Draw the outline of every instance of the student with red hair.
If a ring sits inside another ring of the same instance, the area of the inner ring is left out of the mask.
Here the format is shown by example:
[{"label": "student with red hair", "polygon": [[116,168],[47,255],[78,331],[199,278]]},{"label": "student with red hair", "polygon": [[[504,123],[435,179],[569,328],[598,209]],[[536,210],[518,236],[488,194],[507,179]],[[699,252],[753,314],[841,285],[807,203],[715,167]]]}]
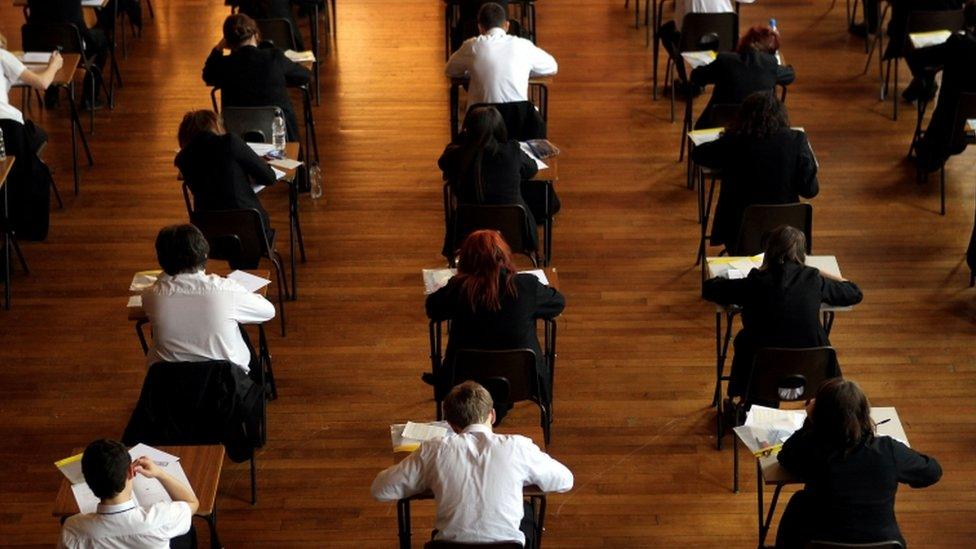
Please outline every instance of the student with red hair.
[{"label": "student with red hair", "polygon": [[[498,232],[491,230],[480,230],[472,233],[464,240],[459,251],[458,272],[444,287],[428,296],[426,303],[427,316],[433,320],[451,320],[451,330],[443,364],[450,365],[458,349],[498,350],[529,348],[535,351],[537,370],[545,384],[549,378],[549,372],[536,333],[536,320],[541,318],[550,319],[561,313],[565,305],[565,299],[556,289],[542,284],[533,274],[519,274],[513,262],[510,248]],[[445,394],[450,389],[445,371],[424,375],[424,380],[438,387],[438,394]],[[551,399],[551,387],[544,387],[544,394]],[[503,412],[505,403],[495,403]]]},{"label": "student with red hair", "polygon": [[713,106],[717,104],[740,104],[750,95],[757,92],[768,92],[773,93],[777,84],[788,85],[794,81],[795,75],[792,66],[781,66],[775,55],[780,46],[778,31],[762,24],[751,28],[742,36],[735,52],[720,52],[712,63],[694,69],[690,76],[691,81],[698,86],[715,84],[710,101],[696,123],[695,128],[704,128],[713,127],[712,114]]}]

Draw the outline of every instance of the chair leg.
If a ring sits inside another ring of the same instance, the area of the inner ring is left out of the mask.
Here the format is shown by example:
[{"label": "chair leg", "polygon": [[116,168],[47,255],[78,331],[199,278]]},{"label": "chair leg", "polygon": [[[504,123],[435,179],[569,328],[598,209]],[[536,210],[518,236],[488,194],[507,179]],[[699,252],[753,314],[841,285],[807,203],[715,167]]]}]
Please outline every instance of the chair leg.
[{"label": "chair leg", "polygon": [[59,209],[64,209],[63,201],[56,183],[53,179],[51,184],[52,190],[55,196]]},{"label": "chair leg", "polygon": [[739,445],[736,440],[734,434],[732,438],[733,452],[733,489],[734,493],[739,493],[739,458],[738,447]]},{"label": "chair leg", "polygon": [[252,452],[252,456],[250,460],[250,468],[251,490],[251,504],[256,505],[257,498],[256,475],[255,455]]},{"label": "chair leg", "polygon": [[899,58],[895,58],[893,61],[894,67],[894,72],[893,85],[891,89],[891,93],[893,106],[893,120],[897,122],[898,116],[898,85],[899,75],[898,77],[899,69]]},{"label": "chair leg", "polygon": [[940,187],[941,203],[940,214],[944,216],[946,213],[946,183],[945,164],[944,162],[940,170]]},{"label": "chair leg", "polygon": [[278,285],[278,302],[279,308],[278,313],[280,320],[282,337],[286,337],[285,310],[284,303],[287,296],[287,289],[285,277],[281,261],[276,251],[272,259],[272,263],[275,268]]}]

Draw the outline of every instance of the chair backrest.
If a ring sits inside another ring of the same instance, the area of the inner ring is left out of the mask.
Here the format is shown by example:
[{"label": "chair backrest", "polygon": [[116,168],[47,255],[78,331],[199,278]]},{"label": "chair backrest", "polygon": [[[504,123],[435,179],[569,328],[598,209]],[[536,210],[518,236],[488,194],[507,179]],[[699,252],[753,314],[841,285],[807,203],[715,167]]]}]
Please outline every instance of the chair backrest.
[{"label": "chair backrest", "polygon": [[908,39],[907,34],[943,30],[948,30],[952,32],[960,31],[965,23],[963,9],[953,10],[927,11],[922,10],[909,12],[906,29],[906,41]]},{"label": "chair backrest", "polygon": [[835,351],[831,346],[799,349],[775,348],[760,348],[755,353],[750,377],[744,393],[748,402],[758,402],[775,405],[781,402],[807,401],[813,398],[821,384],[828,379],[838,376],[839,370]]},{"label": "chair backrest", "polygon": [[22,26],[22,46],[25,51],[35,51],[50,52],[60,47],[63,53],[74,53],[81,54],[84,58],[84,44],[79,30],[75,25],[68,23],[27,23]]},{"label": "chair backrest", "polygon": [[490,106],[498,110],[505,123],[508,138],[520,141],[527,141],[535,139],[545,139],[547,135],[547,124],[542,115],[531,101],[485,104],[474,104],[470,108]]},{"label": "chair backrest", "polygon": [[478,543],[472,542],[442,541],[444,540],[432,540],[425,543],[424,549],[523,549],[523,545],[517,541],[489,542]]},{"label": "chair backrest", "polygon": [[519,204],[503,205],[489,205],[459,204],[454,219],[454,241],[452,249],[456,250],[467,236],[475,230],[485,229],[498,230],[509,245],[513,252],[525,254],[532,257],[536,251],[534,243],[525,233],[527,229],[527,214],[523,206]]},{"label": "chair backrest", "polygon": [[494,350],[480,350],[460,349],[456,353],[451,369],[451,386],[470,380],[480,383],[490,391],[499,386],[497,380],[507,380],[508,395],[491,394],[493,397],[501,402],[519,402],[527,400],[537,400],[541,394],[540,385],[537,374],[535,353],[530,349]]},{"label": "chair backrest", "polygon": [[278,106],[250,107],[233,107],[225,106],[221,112],[225,128],[229,132],[241,136],[245,141],[252,142],[270,143],[273,139],[273,121],[277,115],[283,116],[283,111]]},{"label": "chair backrest", "polygon": [[255,20],[260,33],[262,40],[270,42],[276,47],[283,50],[297,50],[297,42],[295,36],[295,30],[288,19],[282,18],[275,18],[271,19],[259,19]]},{"label": "chair backrest", "polygon": [[257,210],[251,209],[194,211],[190,215],[190,222],[204,234],[211,249],[209,258],[228,261],[233,269],[252,269],[257,267],[261,259],[270,257],[271,251],[261,216]]},{"label": "chair backrest", "polygon": [[717,39],[717,52],[727,52],[735,50],[739,37],[738,17],[736,13],[729,12],[727,13],[686,13],[682,21],[681,36],[678,45],[678,52],[691,51],[697,51],[702,49],[700,43],[704,37],[714,34]]},{"label": "chair backrest", "polygon": [[750,205],[745,210],[734,250],[730,250],[730,254],[734,256],[748,256],[755,255],[764,251],[766,238],[771,231],[780,225],[788,225],[803,231],[806,238],[806,253],[812,253],[812,206],[805,203],[794,203],[792,204],[762,205]]},{"label": "chair backrest", "polygon": [[805,549],[903,549],[904,545],[899,541],[895,540],[878,542],[868,543],[850,543],[819,541],[811,541],[806,544]]}]

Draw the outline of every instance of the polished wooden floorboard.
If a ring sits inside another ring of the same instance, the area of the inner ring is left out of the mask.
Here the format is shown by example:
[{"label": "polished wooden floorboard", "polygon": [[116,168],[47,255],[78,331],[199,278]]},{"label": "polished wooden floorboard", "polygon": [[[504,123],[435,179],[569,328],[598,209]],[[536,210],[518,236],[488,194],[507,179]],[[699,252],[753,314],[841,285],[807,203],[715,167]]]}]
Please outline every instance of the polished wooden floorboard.
[{"label": "polished wooden floorboard", "polygon": [[[731,451],[716,452],[710,401],[714,354],[712,307],[699,299],[699,274],[692,266],[696,243],[695,193],[684,188],[684,165],[676,163],[679,126],[668,122],[668,100],[650,101],[650,55],[621,0],[541,0],[538,4],[540,44],[556,55],[561,70],[551,90],[550,136],[562,149],[559,190],[564,205],[555,232],[555,262],[569,304],[560,321],[553,455],[575,471],[576,488],[549,501],[546,547],[747,547],[756,545],[755,470],[743,460],[742,494],[731,493]],[[227,547],[391,547],[395,541],[395,506],[372,501],[367,488],[376,472],[391,463],[388,423],[432,417],[431,393],[418,377],[429,365],[419,269],[439,265],[442,216],[436,159],[448,136],[440,0],[339,2],[340,40],[323,64],[323,101],[316,114],[328,200],[301,199],[309,263],[299,267],[300,301],[287,304],[288,338],[270,336],[281,398],[270,406],[270,441],[258,457],[259,503],[249,506],[247,466],[225,466],[218,499],[220,534]],[[905,535],[913,547],[966,547],[976,541],[976,363],[974,295],[963,256],[973,217],[973,152],[949,160],[948,215],[939,217],[937,179],[918,187],[904,158],[915,115],[909,107],[892,123],[889,103],[877,102],[876,72],[862,77],[863,43],[845,34],[843,4],[762,1],[742,9],[743,26],[776,17],[783,35],[783,54],[799,73],[788,99],[793,124],[806,128],[821,164],[821,195],[815,199],[814,251],[838,255],[844,274],[863,286],[865,303],[838,317],[832,336],[846,375],[859,380],[877,405],[897,406],[913,446],[940,459],[946,472],[940,484],[924,491],[901,489],[896,510]],[[173,163],[178,119],[185,110],[210,106],[199,72],[227,11],[217,0],[155,1],[156,15],[121,65],[125,82],[115,111],[98,111],[92,145],[97,165],[83,171],[81,196],[70,196],[70,154],[65,109],[32,114],[53,136],[48,155],[67,203],[54,213],[48,241],[23,245],[33,273],[14,277],[14,308],[0,315],[0,545],[52,545],[59,527],[50,514],[60,477],[51,463],[96,437],[120,436],[145,375],[142,356],[123,307],[131,273],[154,265],[152,240],[160,225],[186,220]],[[262,196],[276,226],[285,228],[284,189],[268,189]],[[0,6],[0,30],[19,45],[20,10]],[[431,527],[432,504],[414,506],[415,547]],[[510,427],[537,430],[537,413],[526,405],[511,415]]]}]

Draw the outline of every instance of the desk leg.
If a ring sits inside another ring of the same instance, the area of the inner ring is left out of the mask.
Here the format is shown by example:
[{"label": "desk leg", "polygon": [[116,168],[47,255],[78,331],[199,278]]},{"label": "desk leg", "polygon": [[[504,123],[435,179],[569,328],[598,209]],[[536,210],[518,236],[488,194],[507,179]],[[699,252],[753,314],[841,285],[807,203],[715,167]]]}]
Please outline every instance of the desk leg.
[{"label": "desk leg", "polygon": [[554,192],[552,181],[545,181],[544,210],[546,214],[544,222],[544,239],[543,250],[544,256],[543,267],[548,267],[551,261],[552,249],[552,202],[551,197]]},{"label": "desk leg", "polygon": [[144,354],[148,354],[149,347],[144,334],[143,327],[150,322],[146,319],[143,319],[136,322],[135,327],[136,332]]},{"label": "desk leg", "polygon": [[260,366],[264,371],[265,381],[269,389],[268,400],[276,400],[278,396],[276,386],[272,364],[270,349],[267,342],[265,330],[263,324],[258,324],[259,340],[259,360]]},{"label": "desk leg", "polygon": [[762,484],[761,471],[757,462],[757,473],[759,476],[759,521],[760,519],[759,532],[758,549],[763,549],[765,546],[765,541],[771,526],[771,522],[774,515],[777,503],[782,490],[782,484],[777,484],[769,507],[764,520],[763,515],[762,490]]},{"label": "desk leg", "polygon": [[8,197],[7,186],[3,185],[3,220],[4,242],[4,300],[4,309],[9,311],[11,299],[11,271],[10,264],[11,258],[10,249],[12,245],[11,232],[12,228],[9,226],[8,209]]},{"label": "desk leg", "polygon": [[410,509],[410,504],[409,499],[402,499],[397,502],[398,535],[399,545],[400,549],[410,549],[411,528]]},{"label": "desk leg", "polygon": [[[436,398],[437,392],[436,383],[442,367],[442,356],[441,352],[442,346],[442,333],[440,321],[429,321],[429,339],[430,349],[431,369],[433,377],[435,381],[434,393]],[[442,420],[442,410],[439,402],[435,397],[436,417],[438,421]]]},{"label": "desk leg", "polygon": [[712,405],[717,406],[720,400],[721,381],[725,379],[724,372],[724,364],[727,357],[728,350],[731,340],[731,336],[734,313],[726,312],[726,326],[723,334],[722,325],[722,312],[716,312],[716,349],[717,353],[716,368],[716,385]]},{"label": "desk leg", "polygon": [[547,499],[543,493],[543,495],[532,498],[538,502],[538,513],[536,523],[536,533],[535,548],[538,549],[541,547],[541,542],[544,530],[544,522],[547,505]]},{"label": "desk leg", "polygon": [[217,530],[217,513],[216,502],[211,514],[202,517],[208,524],[210,535],[210,547],[216,549],[222,549]]}]

